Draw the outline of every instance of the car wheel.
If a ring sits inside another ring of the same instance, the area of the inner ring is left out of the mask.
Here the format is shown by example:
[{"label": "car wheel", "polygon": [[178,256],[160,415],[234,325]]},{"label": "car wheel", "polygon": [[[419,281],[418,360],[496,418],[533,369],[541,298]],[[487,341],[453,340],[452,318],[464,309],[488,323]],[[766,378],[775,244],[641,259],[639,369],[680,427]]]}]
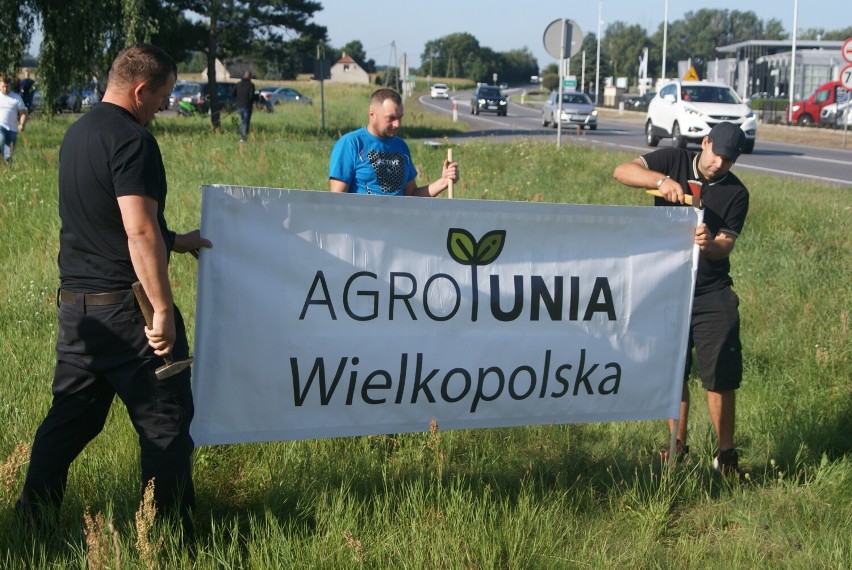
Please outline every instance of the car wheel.
[{"label": "car wheel", "polygon": [[745,145],[743,149],[743,153],[746,154],[750,154],[752,153],[754,149],[755,142],[752,138],[752,140],[747,140]]},{"label": "car wheel", "polygon": [[474,115],[477,115],[477,117],[480,113],[480,111],[477,105],[475,108],[474,106]]},{"label": "car wheel", "polygon": [[589,129],[593,131],[596,130],[597,130],[597,125],[591,125],[590,124]]},{"label": "car wheel", "polygon": [[813,125],[813,118],[808,114],[804,114],[799,117],[798,122],[799,126],[809,126]]},{"label": "car wheel", "polygon": [[655,147],[659,144],[660,138],[653,134],[653,126],[650,120],[646,124],[646,141],[647,145],[651,147]]},{"label": "car wheel", "polygon": [[542,127],[547,127],[549,124],[550,123],[546,120],[544,112],[542,110],[541,119],[541,123]]},{"label": "car wheel", "polygon": [[678,123],[675,123],[672,130],[672,145],[676,148],[685,148],[687,143],[686,139],[682,136],[679,125]]}]

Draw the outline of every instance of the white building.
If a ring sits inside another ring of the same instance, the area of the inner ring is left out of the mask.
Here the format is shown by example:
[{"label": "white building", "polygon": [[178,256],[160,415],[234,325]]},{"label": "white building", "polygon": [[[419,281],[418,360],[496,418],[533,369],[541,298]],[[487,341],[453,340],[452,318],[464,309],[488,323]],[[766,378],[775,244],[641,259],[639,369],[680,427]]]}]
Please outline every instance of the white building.
[{"label": "white building", "polygon": [[370,79],[369,74],[356,62],[344,52],[342,56],[330,69],[330,82],[343,83],[370,84]]}]

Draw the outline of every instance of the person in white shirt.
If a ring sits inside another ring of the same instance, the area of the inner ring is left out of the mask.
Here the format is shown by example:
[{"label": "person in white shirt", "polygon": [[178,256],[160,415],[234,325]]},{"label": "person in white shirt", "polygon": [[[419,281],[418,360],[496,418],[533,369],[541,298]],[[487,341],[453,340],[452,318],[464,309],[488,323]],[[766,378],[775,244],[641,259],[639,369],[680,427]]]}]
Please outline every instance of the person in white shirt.
[{"label": "person in white shirt", "polygon": [[11,92],[12,80],[8,77],[1,77],[0,82],[0,138],[2,138],[3,156],[7,164],[11,164],[12,158],[12,152],[17,141],[18,132],[23,131],[27,118],[27,109],[21,97],[16,93]]}]

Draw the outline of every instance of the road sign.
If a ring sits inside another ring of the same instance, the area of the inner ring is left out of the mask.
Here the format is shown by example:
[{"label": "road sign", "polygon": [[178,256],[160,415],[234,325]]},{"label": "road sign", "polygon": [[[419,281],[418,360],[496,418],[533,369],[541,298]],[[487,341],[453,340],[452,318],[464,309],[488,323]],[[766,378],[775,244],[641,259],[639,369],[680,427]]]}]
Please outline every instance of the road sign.
[{"label": "road sign", "polygon": [[852,38],[847,38],[843,43],[841,49],[841,54],[844,60],[852,64]]},{"label": "road sign", "polygon": [[852,63],[841,70],[840,76],[840,80],[844,88],[848,90],[852,91]]},{"label": "road sign", "polygon": [[692,81],[699,81],[700,79],[694,67],[690,66],[690,67],[685,75],[684,74],[683,80]]},{"label": "road sign", "polygon": [[[559,60],[569,58],[577,54],[581,50],[583,40],[582,31],[577,23],[572,20],[566,19],[559,19],[553,21],[545,30],[543,39],[545,50],[553,57]],[[563,24],[564,26],[564,51],[562,50],[563,32]]]},{"label": "road sign", "polygon": [[563,87],[565,88],[576,89],[577,85],[577,81],[576,76],[568,76],[563,79]]}]

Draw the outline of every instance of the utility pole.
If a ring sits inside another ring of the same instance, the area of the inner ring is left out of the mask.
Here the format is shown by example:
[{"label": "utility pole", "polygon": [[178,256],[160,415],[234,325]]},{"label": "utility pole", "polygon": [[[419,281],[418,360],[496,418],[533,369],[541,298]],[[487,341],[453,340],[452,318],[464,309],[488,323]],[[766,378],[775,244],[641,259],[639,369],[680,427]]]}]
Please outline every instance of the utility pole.
[{"label": "utility pole", "polygon": [[384,82],[383,86],[388,88],[391,70],[393,66],[397,64],[397,60],[396,49],[395,41],[391,41],[391,46],[390,59],[386,70]]}]

